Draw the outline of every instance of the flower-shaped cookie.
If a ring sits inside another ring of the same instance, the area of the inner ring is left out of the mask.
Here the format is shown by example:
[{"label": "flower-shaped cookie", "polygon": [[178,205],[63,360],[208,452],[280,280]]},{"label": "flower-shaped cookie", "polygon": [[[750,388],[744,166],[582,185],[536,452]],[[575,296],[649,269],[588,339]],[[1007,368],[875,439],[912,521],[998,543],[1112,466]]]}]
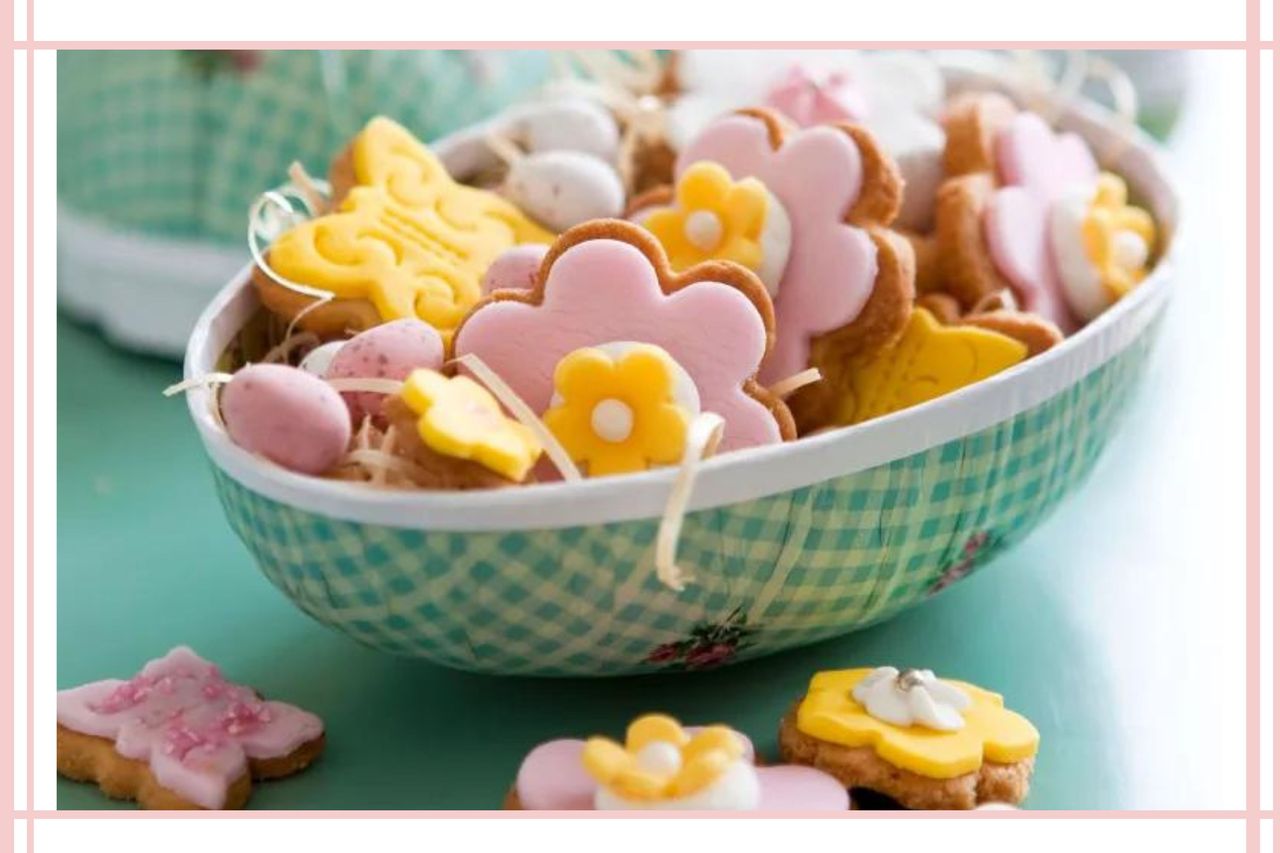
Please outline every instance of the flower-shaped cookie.
[{"label": "flower-shaped cookie", "polygon": [[408,376],[401,391],[401,399],[417,417],[418,436],[428,448],[450,457],[472,460],[516,482],[523,481],[541,454],[541,447],[533,433],[522,424],[506,416],[496,399],[482,386],[468,377],[448,378],[432,370],[418,368]]},{"label": "flower-shaped cookie", "polygon": [[1154,220],[1147,211],[1127,203],[1127,186],[1119,176],[1103,172],[1098,178],[1096,187],[1078,186],[1057,200],[1051,211],[1050,230],[1054,255],[1066,298],[1076,316],[1086,320],[1092,319],[1139,284],[1147,276],[1149,259],[1155,247],[1156,231]]},{"label": "flower-shaped cookie", "polygon": [[531,291],[502,290],[488,296],[461,324],[451,346],[457,355],[473,353],[499,374],[534,412],[543,413],[553,406],[555,367],[573,350],[615,342],[649,343],[660,347],[691,376],[704,410],[725,418],[724,451],[794,439],[794,425],[785,405],[756,382],[755,375],[772,342],[773,314],[766,291],[754,276],[736,264],[704,263],[677,274],[671,271],[659,243],[645,230],[622,221],[601,221],[577,226],[561,236],[548,252]]},{"label": "flower-shaped cookie", "polygon": [[895,160],[906,181],[902,206],[894,226],[925,232],[932,229],[934,195],[942,177],[941,158],[945,137],[935,118],[942,108],[945,84],[936,62],[922,51],[804,51],[714,50],[680,51],[673,61],[674,75],[681,91],[670,107],[668,123],[678,150],[711,122],[736,109],[762,104],[776,110],[799,127],[849,120],[867,128]]},{"label": "flower-shaped cookie", "polygon": [[816,673],[797,712],[796,723],[801,733],[824,742],[849,747],[872,747],[878,756],[892,765],[931,779],[949,779],[979,770],[985,761],[1008,765],[1034,757],[1038,747],[1039,733],[1024,717],[1004,708],[1001,696],[962,682],[950,681],[941,682],[966,694],[970,703],[961,710],[963,725],[956,730],[944,731],[918,725],[902,726],[877,718],[854,696],[858,685],[875,671],[863,668]]},{"label": "flower-shaped cookie", "polygon": [[[652,714],[637,719],[628,728],[624,746],[602,737],[589,738],[583,749],[583,763],[588,772],[601,786],[601,794],[605,800],[653,802],[683,799],[703,791],[718,781],[737,764],[743,764],[749,772],[751,767],[743,761],[745,751],[741,741],[730,728],[719,725],[706,727],[691,736],[673,718]],[[758,799],[758,786],[750,785],[744,792],[750,798],[740,806],[749,809]]]},{"label": "flower-shaped cookie", "polygon": [[[678,176],[703,160],[721,164],[734,179],[758,178],[786,209],[791,222],[791,250],[774,298],[778,344],[762,366],[761,379],[768,385],[809,368],[811,343],[822,337],[854,340],[866,351],[892,343],[905,324],[914,292],[911,249],[884,227],[894,219],[901,199],[902,181],[893,162],[866,131],[852,125],[822,125],[788,134],[783,120],[769,110],[748,109],[713,122],[681,151],[675,171]],[[827,365],[813,364],[825,372]]]},{"label": "flower-shaped cookie", "polygon": [[647,215],[642,223],[661,241],[673,269],[679,272],[707,260],[727,260],[741,264],[756,273],[771,295],[775,294],[790,251],[791,235],[790,221],[785,209],[760,181],[749,177],[737,182],[716,162],[700,162],[692,165],[680,175],[675,190],[675,205],[657,209]]},{"label": "flower-shaped cookie", "polygon": [[685,728],[668,716],[652,714],[636,719],[628,729],[624,745],[599,737],[587,740],[561,739],[539,745],[523,760],[506,807],[527,810],[735,810],[840,811],[848,809],[849,795],[842,785],[826,773],[804,766],[753,766],[754,751],[748,738],[724,726]]},{"label": "flower-shaped cookie", "polygon": [[566,355],[557,366],[554,374],[555,395],[552,406],[543,416],[544,422],[574,462],[584,467],[587,476],[600,476],[644,470],[653,465],[675,464],[682,458],[690,418],[698,413],[699,403],[693,381],[660,347],[644,344],[617,343],[579,349]]},{"label": "flower-shaped cookie", "polygon": [[253,278],[266,307],[290,320],[309,308],[298,320],[301,326],[322,335],[366,328],[387,321],[417,316],[448,336],[462,317],[480,297],[480,280],[490,263],[502,250],[519,243],[549,243],[553,237],[496,194],[455,183],[432,153],[400,125],[381,117],[372,119],[333,166],[334,211],[297,225],[282,235],[271,245],[266,261],[278,277],[334,296],[331,301],[315,308],[315,297],[287,288],[259,268]]},{"label": "flower-shaped cookie", "polygon": [[1010,367],[1026,358],[1028,349],[1021,341],[989,329],[966,325],[942,326],[926,308],[918,307],[913,310],[906,330],[897,342],[868,358],[858,359],[828,376],[829,393],[834,401],[834,423],[844,425],[857,423],[920,404],[986,378]]},{"label": "flower-shaped cookie", "polygon": [[[1080,187],[1094,187],[1098,168],[1084,140],[1072,133],[1057,134],[1038,114],[1015,111],[1000,95],[966,98],[949,122],[948,165],[953,171],[994,166],[994,170],[960,174],[944,183],[938,194],[938,245],[949,285],[967,307],[986,295],[1012,286],[1022,308],[1044,316],[1068,333],[1079,327],[1079,319],[1070,309],[1054,258],[1049,226],[1050,211],[1054,203]],[[970,150],[966,156],[965,147],[955,140],[966,140]]]}]

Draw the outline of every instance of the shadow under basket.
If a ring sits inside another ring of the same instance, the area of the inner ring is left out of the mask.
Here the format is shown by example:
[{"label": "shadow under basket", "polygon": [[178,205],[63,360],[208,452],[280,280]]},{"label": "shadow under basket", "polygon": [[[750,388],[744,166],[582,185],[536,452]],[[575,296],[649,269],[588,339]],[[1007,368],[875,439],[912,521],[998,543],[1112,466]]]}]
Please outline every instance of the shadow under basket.
[{"label": "shadow under basket", "polygon": [[[619,675],[675,668],[702,669],[823,640],[882,621],[965,577],[1028,534],[1093,468],[1144,372],[1171,286],[1170,239],[1175,232],[1174,200],[1151,143],[1138,139],[1111,164],[1157,217],[1165,237],[1164,257],[1144,284],[1067,342],[998,376],[909,410],[787,444],[723,455],[703,464],[681,535],[678,560],[694,581],[679,594],[660,584],[653,568],[658,519],[675,473],[669,469],[619,477],[468,493],[392,492],[287,472],[232,445],[212,410],[214,394],[203,388],[187,394],[191,413],[211,457],[217,489],[228,519],[267,577],[304,612],[369,646],[466,670],[510,675]],[[187,355],[187,376],[210,372],[260,305],[241,274],[219,294],[195,329]],[[1061,123],[1101,150],[1117,138],[1107,119],[1082,106],[1066,112]]]}]

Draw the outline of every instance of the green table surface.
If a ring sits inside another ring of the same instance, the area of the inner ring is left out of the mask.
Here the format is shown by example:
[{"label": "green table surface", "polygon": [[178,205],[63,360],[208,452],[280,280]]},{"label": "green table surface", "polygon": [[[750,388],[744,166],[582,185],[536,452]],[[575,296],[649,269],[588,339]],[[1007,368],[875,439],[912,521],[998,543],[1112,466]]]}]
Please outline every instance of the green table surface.
[{"label": "green table surface", "polygon": [[[175,644],[189,644],[239,681],[322,714],[330,736],[323,761],[295,778],[257,785],[252,808],[484,809],[498,807],[525,751],[546,738],[619,732],[639,712],[664,709],[688,721],[725,721],[746,732],[767,755],[773,751],[778,717],[818,669],[884,663],[924,666],[995,689],[1040,727],[1042,742],[1029,808],[1243,808],[1243,265],[1240,158],[1225,157],[1221,125],[1191,119],[1207,110],[1234,110],[1209,91],[1175,138],[1176,165],[1190,170],[1185,228],[1198,235],[1181,257],[1178,289],[1146,382],[1090,480],[1030,537],[972,578],[887,623],[837,640],[716,671],[603,680],[540,680],[471,675],[372,651],[309,620],[264,579],[223,519],[203,453],[182,401],[159,394],[180,373],[177,364],[133,356],[111,348],[92,330],[61,319],[58,326],[58,687],[111,676],[125,677]],[[104,799],[93,786],[58,780],[59,809],[132,808]],[[1234,66],[1219,60],[1209,78],[1235,84]]]}]

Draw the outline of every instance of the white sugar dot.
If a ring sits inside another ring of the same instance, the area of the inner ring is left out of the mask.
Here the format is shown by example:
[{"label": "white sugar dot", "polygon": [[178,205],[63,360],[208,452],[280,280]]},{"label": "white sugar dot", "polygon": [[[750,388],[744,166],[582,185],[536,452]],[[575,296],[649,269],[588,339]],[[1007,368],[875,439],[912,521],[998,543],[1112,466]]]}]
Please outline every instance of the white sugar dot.
[{"label": "white sugar dot", "polygon": [[678,772],[683,764],[680,749],[670,742],[662,741],[652,741],[644,746],[636,755],[637,765],[643,770],[663,776],[671,776]]},{"label": "white sugar dot", "polygon": [[712,251],[719,245],[723,235],[723,226],[718,214],[708,210],[697,210],[690,213],[686,218],[684,227],[685,235],[689,242],[703,251],[708,252]]},{"label": "white sugar dot", "polygon": [[1146,243],[1140,235],[1131,230],[1122,230],[1113,237],[1112,247],[1117,263],[1127,269],[1141,269],[1145,264],[1148,257],[1148,251]]},{"label": "white sugar dot", "polygon": [[608,398],[598,402],[593,409],[591,417],[591,424],[594,432],[603,440],[615,443],[624,442],[630,435],[634,425],[634,415],[631,408],[623,401],[612,398]]}]

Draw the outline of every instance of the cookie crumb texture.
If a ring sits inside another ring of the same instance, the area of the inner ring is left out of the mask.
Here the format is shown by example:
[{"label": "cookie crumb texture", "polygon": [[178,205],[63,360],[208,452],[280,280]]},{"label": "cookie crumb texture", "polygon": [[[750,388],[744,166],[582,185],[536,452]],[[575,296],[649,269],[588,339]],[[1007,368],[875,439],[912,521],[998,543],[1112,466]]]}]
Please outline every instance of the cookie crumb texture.
[{"label": "cookie crumb texture", "polygon": [[[108,739],[77,732],[58,724],[57,737],[57,770],[60,775],[75,781],[95,783],[109,798],[136,801],[142,808],[150,810],[198,810],[203,808],[160,784],[145,761],[133,760],[120,755]],[[249,759],[247,772],[228,785],[223,809],[239,809],[245,806],[251,794],[251,780],[266,780],[286,777],[305,769],[322,754],[326,738],[322,735],[303,744],[287,755],[265,759]]]},{"label": "cookie crumb texture", "polygon": [[878,756],[872,746],[850,747],[819,740],[799,731],[794,706],[782,722],[779,733],[779,746],[783,762],[811,766],[828,773],[850,789],[863,788],[888,796],[910,810],[968,810],[986,802],[1020,803],[1027,795],[1034,766],[1034,756],[1008,765],[985,761],[979,770],[949,779],[933,779],[896,767]]}]

